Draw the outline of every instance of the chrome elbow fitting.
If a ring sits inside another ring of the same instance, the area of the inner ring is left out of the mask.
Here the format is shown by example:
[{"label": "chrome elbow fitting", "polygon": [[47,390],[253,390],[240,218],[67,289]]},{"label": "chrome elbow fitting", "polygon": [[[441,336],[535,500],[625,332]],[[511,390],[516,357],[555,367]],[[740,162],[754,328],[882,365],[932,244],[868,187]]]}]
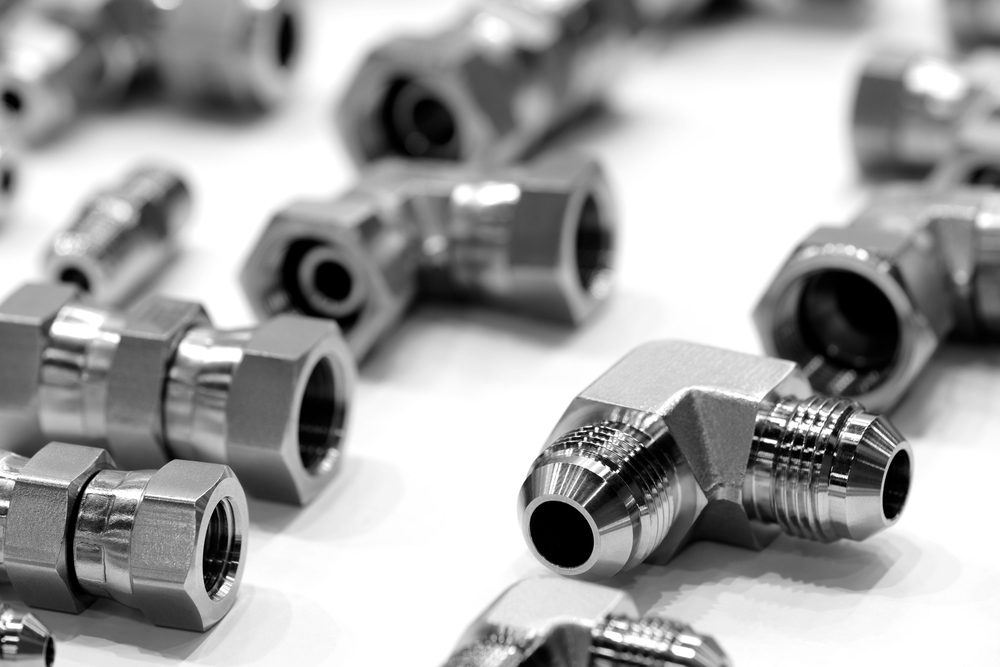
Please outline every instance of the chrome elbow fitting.
[{"label": "chrome elbow fitting", "polygon": [[71,284],[88,294],[93,303],[105,306],[120,306],[161,272],[178,254],[178,235],[190,215],[191,194],[183,178],[174,171],[152,166],[144,166],[133,170],[116,186],[102,190],[88,200],[72,223],[51,240],[43,261],[45,274],[51,281]]},{"label": "chrome elbow fitting", "polygon": [[155,625],[204,632],[223,618],[233,606],[243,573],[248,531],[248,512],[245,496],[238,480],[227,466],[176,460],[157,470],[119,471],[106,451],[53,442],[29,459],[9,452],[0,452],[0,505],[7,509],[0,517],[0,569],[26,605],[78,614],[100,596],[140,610]]},{"label": "chrome elbow fitting", "polygon": [[444,667],[517,667],[523,665],[559,665],[563,667],[590,667],[594,665],[647,665],[651,667],[683,664],[692,667],[728,667],[731,663],[714,638],[696,632],[687,625],[653,614],[640,618],[633,600],[623,591],[594,584],[548,577],[524,580],[514,585],[498,597],[467,630]]},{"label": "chrome elbow fitting", "polygon": [[105,448],[130,468],[155,467],[177,458],[231,465],[251,495],[284,503],[307,504],[329,483],[338,465],[355,374],[353,359],[334,323],[283,315],[250,329],[220,330],[213,327],[200,305],[155,296],[122,313],[90,306],[71,286],[27,285],[0,304],[0,366],[6,374],[0,390],[0,442],[8,449],[30,453],[49,440],[72,441]]},{"label": "chrome elbow fitting", "polygon": [[0,143],[0,222],[6,221],[13,207],[13,203],[19,184],[19,174],[18,159],[7,145]]},{"label": "chrome elbow fitting", "polygon": [[426,37],[397,38],[371,51],[348,88],[336,114],[341,134],[352,156],[362,165],[384,157],[396,157],[461,161],[506,161],[520,157],[541,138],[597,101],[616,71],[620,56],[637,23],[636,6],[658,7],[660,3],[644,3],[621,0],[568,0],[556,3],[521,0],[514,2],[483,2],[448,29]]},{"label": "chrome elbow fitting", "polygon": [[56,651],[54,641],[49,630],[33,614],[21,612],[0,601],[0,662],[9,661],[17,661],[24,667],[50,667],[54,663]]},{"label": "chrome elbow fitting", "polygon": [[494,168],[384,161],[367,171],[359,185],[333,202],[297,202],[276,215],[253,250],[241,273],[242,286],[257,314],[265,316],[289,310],[336,320],[359,359],[393,330],[413,302],[424,298],[481,301],[536,317],[577,325],[587,318],[610,294],[617,226],[607,182],[597,162],[573,156],[561,156],[525,166]]},{"label": "chrome elbow fitting", "polygon": [[994,340],[1000,333],[1000,222],[1000,196],[980,187],[939,191],[904,186],[882,192],[848,227],[819,227],[796,248],[770,284],[755,311],[754,319],[766,352],[800,363],[815,391],[854,399],[875,410],[887,410],[899,402],[943,340],[952,334],[972,340]]},{"label": "chrome elbow fitting", "polygon": [[615,576],[644,562],[664,565],[691,540],[709,539],[758,550],[780,531],[822,543],[840,539],[863,540],[898,522],[911,484],[912,455],[909,445],[886,419],[866,412],[856,403],[813,395],[804,374],[794,363],[681,342],[656,342],[635,349],[577,397],[563,415],[521,487],[518,505],[523,533],[532,553],[549,568],[563,575],[595,579]]}]

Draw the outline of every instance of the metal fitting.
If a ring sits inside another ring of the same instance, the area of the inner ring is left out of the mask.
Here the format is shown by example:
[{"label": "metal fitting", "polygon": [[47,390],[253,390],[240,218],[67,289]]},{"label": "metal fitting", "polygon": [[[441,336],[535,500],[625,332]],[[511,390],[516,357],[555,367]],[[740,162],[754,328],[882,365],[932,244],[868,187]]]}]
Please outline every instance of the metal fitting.
[{"label": "metal fitting", "polygon": [[626,356],[572,402],[532,466],[519,494],[519,511],[523,533],[532,553],[549,568],[563,575],[590,578],[611,577],[645,562],[664,564],[692,540],[711,539],[746,548],[760,549],[780,531],[824,543],[840,539],[862,540],[896,523],[903,509],[910,486],[912,455],[909,445],[886,419],[867,413],[855,402],[814,396],[802,371],[793,363],[680,342],[659,342],[644,345]]},{"label": "metal fitting", "polygon": [[598,585],[549,577],[524,580],[505,591],[468,629],[444,667],[517,667],[523,665],[557,665],[561,667],[622,667],[638,665],[653,667],[684,665],[695,667],[728,667],[731,663],[713,638],[696,632],[688,626],[657,615],[639,616],[634,601],[623,591]]},{"label": "metal fitting", "polygon": [[251,329],[217,330],[199,305],[160,297],[149,298],[123,314],[90,306],[72,286],[27,285],[0,304],[0,366],[5,373],[0,389],[0,442],[7,448],[30,453],[49,440],[64,440],[106,448],[127,467],[155,467],[175,458],[228,464],[253,496],[302,505],[312,500],[331,479],[338,464],[355,373],[353,359],[334,323],[292,316],[277,317]]},{"label": "metal fitting", "polygon": [[69,227],[61,231],[52,239],[44,259],[45,273],[50,280],[75,285],[88,294],[94,303],[107,306],[123,304],[164,269],[178,255],[178,236],[190,213],[191,196],[185,181],[175,171],[151,166],[144,166],[131,171],[119,185],[100,191],[87,202]]},{"label": "metal fitting", "polygon": [[952,334],[971,340],[995,340],[1000,334],[1000,196],[984,188],[957,188],[949,191],[901,186],[884,191],[847,227],[820,227],[798,245],[772,282],[755,310],[756,326],[767,352],[802,364],[815,391],[852,398],[875,410],[888,410],[900,400],[943,340]]},{"label": "metal fitting", "polygon": [[431,36],[397,38],[371,51],[348,88],[337,114],[341,133],[351,154],[360,164],[386,157],[425,158],[456,161],[507,161],[520,157],[543,137],[599,100],[609,81],[618,74],[620,58],[637,26],[643,24],[639,10],[655,15],[671,9],[671,3],[612,0],[524,0],[510,1],[484,0],[451,27]]},{"label": "metal fitting", "polygon": [[597,162],[575,156],[560,156],[526,166],[492,168],[393,161],[376,164],[353,190],[331,202],[302,202],[291,205],[273,218],[242,270],[242,285],[257,314],[266,315],[289,310],[336,320],[359,359],[391,331],[417,298],[461,299],[488,302],[533,316],[576,325],[586,319],[610,293],[617,225],[605,176]]},{"label": "metal fitting", "polygon": [[18,160],[9,147],[0,142],[0,222],[6,220],[11,211],[15,194],[19,185]]},{"label": "metal fitting", "polygon": [[53,442],[29,459],[7,451],[0,452],[0,505],[7,510],[0,517],[0,569],[26,605],[78,614],[100,596],[140,610],[155,625],[205,632],[223,618],[233,606],[243,573],[248,531],[248,510],[243,488],[227,466],[175,460],[156,470],[120,471],[105,450]]},{"label": "metal fitting", "polygon": [[55,643],[49,631],[33,614],[21,612],[0,601],[0,661],[17,661],[26,667],[50,667],[55,659]]}]

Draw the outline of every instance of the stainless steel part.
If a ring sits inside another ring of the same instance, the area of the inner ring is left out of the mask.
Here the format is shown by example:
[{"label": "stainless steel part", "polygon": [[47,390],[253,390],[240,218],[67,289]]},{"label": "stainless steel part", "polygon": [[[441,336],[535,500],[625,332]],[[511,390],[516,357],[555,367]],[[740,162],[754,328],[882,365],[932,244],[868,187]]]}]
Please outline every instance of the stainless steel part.
[{"label": "stainless steel part", "polygon": [[87,201],[71,224],[52,239],[44,259],[45,273],[51,281],[74,284],[88,294],[94,303],[109,306],[122,305],[155,277],[177,255],[179,231],[188,220],[191,202],[190,192],[183,178],[173,170],[154,166],[141,166],[128,173],[121,183],[99,192]]},{"label": "stainless steel part", "polygon": [[607,183],[599,165],[591,159],[562,154],[528,165],[498,168],[434,163],[381,162],[368,170],[355,188],[332,202],[297,202],[275,215],[243,268],[241,281],[253,308],[262,316],[289,310],[337,320],[354,352],[361,358],[396,326],[411,304],[421,298],[461,299],[491,303],[537,317],[573,324],[583,322],[610,294],[614,266],[613,257],[617,223]]},{"label": "stainless steel part", "polygon": [[532,553],[551,569],[563,575],[595,579],[615,576],[644,562],[664,565],[691,540],[711,539],[747,548],[761,548],[780,530],[791,535],[822,542],[844,539],[862,540],[897,522],[909,491],[913,459],[909,445],[886,419],[865,412],[856,402],[813,396],[803,372],[791,362],[748,355],[694,344],[668,341],[646,344],[627,355],[573,401],[560,420],[521,487],[518,505],[523,533]]},{"label": "stainless steel part", "polygon": [[105,448],[129,468],[156,467],[176,458],[222,463],[232,466],[251,495],[287,503],[307,504],[329,483],[339,463],[355,376],[353,358],[333,322],[284,315],[249,329],[223,330],[214,329],[200,305],[155,296],[122,313],[91,306],[71,285],[26,285],[0,304],[0,366],[5,376],[0,388],[0,445],[27,454],[50,440],[66,440]]},{"label": "stainless steel part", "polygon": [[19,169],[18,160],[9,146],[0,141],[0,222],[6,220],[12,209],[14,198],[19,187]]},{"label": "stainless steel part", "polygon": [[1000,45],[1000,4],[995,0],[944,0],[953,39],[957,46],[963,50],[973,49],[979,47],[992,47]]},{"label": "stainless steel part", "polygon": [[224,617],[233,606],[244,570],[248,531],[248,509],[243,489],[230,468],[222,465],[175,460],[156,470],[120,471],[105,450],[53,442],[29,459],[11,452],[0,452],[0,541],[0,571],[27,605],[79,614],[97,597],[109,598],[141,611],[153,624],[195,631],[206,631]]},{"label": "stainless steel part", "polygon": [[48,629],[32,614],[19,611],[7,604],[0,602],[0,661],[18,661],[24,667],[50,667],[55,661],[55,643]]},{"label": "stainless steel part", "polygon": [[768,287],[755,312],[756,326],[767,352],[801,364],[815,391],[856,399],[873,410],[888,410],[901,399],[939,345],[951,334],[971,340],[995,340],[1000,334],[1000,195],[983,188],[900,186],[883,190],[847,227],[820,227],[799,244]]},{"label": "stainless steel part", "polygon": [[630,596],[619,590],[593,584],[551,577],[524,580],[508,588],[468,629],[444,667],[516,667],[522,665],[547,665],[562,667],[658,667],[679,666],[702,667],[728,667],[731,663],[713,638],[696,632],[686,625],[655,615],[640,617]]}]

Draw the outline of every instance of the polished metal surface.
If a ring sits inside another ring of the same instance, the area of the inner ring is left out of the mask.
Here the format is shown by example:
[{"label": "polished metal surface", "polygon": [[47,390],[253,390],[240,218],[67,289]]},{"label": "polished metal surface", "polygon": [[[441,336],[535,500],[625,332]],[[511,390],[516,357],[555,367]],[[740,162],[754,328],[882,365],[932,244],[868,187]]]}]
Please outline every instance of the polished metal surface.
[{"label": "polished metal surface", "polygon": [[561,154],[524,166],[495,168],[389,161],[372,166],[353,190],[330,202],[297,202],[277,214],[256,245],[241,274],[242,285],[257,314],[264,316],[289,311],[336,320],[360,359],[392,331],[415,300],[430,299],[486,303],[535,317],[578,326],[611,295],[617,222],[612,198],[602,170],[594,160]]},{"label": "polished metal surface", "polygon": [[12,210],[15,197],[19,187],[19,162],[17,157],[8,145],[0,141],[0,223],[4,222],[9,216]]},{"label": "polished metal surface", "polygon": [[307,504],[330,482],[339,465],[355,374],[353,358],[334,323],[308,318],[281,315],[249,330],[215,330],[199,305],[154,297],[121,314],[88,305],[73,288],[61,285],[27,285],[0,304],[0,365],[7,374],[0,392],[0,441],[5,447],[29,454],[54,438],[106,448],[128,468],[157,467],[178,458],[231,465],[252,495],[293,504]]},{"label": "polished metal surface", "polygon": [[647,667],[727,667],[732,664],[713,638],[696,632],[688,626],[657,615],[640,616],[632,599],[623,591],[594,584],[549,577],[523,580],[508,589],[468,628],[445,667],[516,667],[522,665],[549,665],[563,667],[625,667],[641,665]]},{"label": "polished metal surface", "polygon": [[49,245],[44,258],[45,273],[51,281],[72,283],[88,294],[93,303],[108,306],[121,306],[157,276],[179,252],[178,235],[190,214],[191,194],[183,178],[173,170],[155,166],[141,166],[129,172],[119,184],[99,192],[86,202],[77,216],[67,228],[58,232]]},{"label": "polished metal surface", "polygon": [[946,181],[984,172],[966,169],[974,162],[965,162],[937,175],[934,186],[898,186],[884,190],[846,227],[820,227],[799,244],[773,280],[755,310],[756,327],[767,352],[800,363],[816,392],[851,398],[874,410],[887,410],[900,401],[941,343],[953,335],[968,340],[994,340],[1000,333],[1000,253],[1000,195],[981,185],[966,187]]},{"label": "polished metal surface", "polygon": [[22,612],[0,601],[0,662],[15,661],[22,667],[49,667],[54,664],[56,652],[54,640],[49,631],[33,614]]},{"label": "polished metal surface", "polygon": [[762,548],[780,530],[791,535],[822,542],[844,539],[861,540],[894,524],[900,516],[910,485],[912,454],[908,444],[886,419],[865,412],[856,402],[812,396],[805,374],[794,363],[681,342],[659,342],[645,345],[627,355],[572,402],[532,466],[519,494],[519,511],[523,533],[531,551],[543,564],[563,575],[594,579],[611,577],[644,563],[665,564],[691,540],[710,539],[748,548]]},{"label": "polished metal surface", "polygon": [[6,452],[0,453],[0,506],[7,510],[0,514],[0,567],[27,605],[74,613],[82,612],[95,598],[106,597],[141,611],[150,621],[158,625],[205,632],[225,616],[233,606],[243,573],[249,524],[246,497],[232,470],[222,465],[174,460],[160,469],[131,472],[120,471],[104,450],[53,442],[28,459]]}]

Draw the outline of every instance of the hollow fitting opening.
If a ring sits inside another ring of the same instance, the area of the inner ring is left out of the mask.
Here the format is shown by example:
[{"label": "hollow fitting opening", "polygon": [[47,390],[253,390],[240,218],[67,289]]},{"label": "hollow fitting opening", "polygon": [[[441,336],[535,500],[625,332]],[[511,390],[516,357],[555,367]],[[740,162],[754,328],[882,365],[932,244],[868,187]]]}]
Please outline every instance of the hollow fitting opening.
[{"label": "hollow fitting opening", "polygon": [[226,597],[234,586],[242,554],[242,536],[238,530],[233,506],[230,498],[224,498],[217,503],[210,517],[204,544],[202,565],[205,589],[210,598],[217,601]]},{"label": "hollow fitting opening", "polygon": [[589,294],[597,298],[602,297],[608,288],[612,269],[614,232],[600,206],[594,196],[588,196],[580,212],[574,245],[577,274],[582,288]]},{"label": "hollow fitting opening", "polygon": [[461,145],[458,121],[449,103],[440,95],[416,79],[402,77],[388,86],[380,113],[382,128],[388,152],[404,157],[449,160],[458,160],[461,156]]},{"label": "hollow fitting opening", "polygon": [[299,453],[303,466],[310,474],[319,475],[326,473],[332,468],[338,456],[345,415],[344,407],[338,396],[339,390],[335,373],[330,361],[322,358],[312,369],[306,385],[299,411],[298,430]]},{"label": "hollow fitting opening", "polygon": [[24,96],[14,88],[8,87],[0,91],[0,106],[5,114],[12,116],[19,116],[25,109],[25,103]]},{"label": "hollow fitting opening", "polygon": [[283,288],[294,308],[305,315],[334,319],[344,331],[349,331],[358,320],[366,304],[367,296],[366,283],[354,263],[340,251],[317,241],[301,241],[292,245],[287,252],[282,273]]},{"label": "hollow fitting opening", "polygon": [[905,505],[909,492],[911,476],[911,463],[909,454],[902,450],[895,454],[887,469],[882,491],[882,504],[883,514],[886,520],[893,521],[899,516]]},{"label": "hollow fitting opening", "polygon": [[282,69],[287,69],[291,68],[296,59],[299,48],[299,41],[298,26],[295,15],[287,11],[282,13],[277,23],[275,46],[275,56],[278,67]]},{"label": "hollow fitting opening", "polygon": [[92,291],[92,287],[93,283],[87,273],[83,270],[77,267],[70,266],[62,269],[58,275],[59,282],[76,286],[81,290],[88,293]]},{"label": "hollow fitting opening", "polygon": [[967,177],[967,184],[970,185],[990,187],[996,189],[1000,189],[1000,168],[990,165],[982,165],[972,170]]},{"label": "hollow fitting opening", "polygon": [[550,500],[539,504],[532,513],[529,519],[529,536],[538,555],[554,567],[572,569],[581,567],[591,559],[595,548],[595,535],[590,523],[585,515],[576,507],[561,501]]}]

